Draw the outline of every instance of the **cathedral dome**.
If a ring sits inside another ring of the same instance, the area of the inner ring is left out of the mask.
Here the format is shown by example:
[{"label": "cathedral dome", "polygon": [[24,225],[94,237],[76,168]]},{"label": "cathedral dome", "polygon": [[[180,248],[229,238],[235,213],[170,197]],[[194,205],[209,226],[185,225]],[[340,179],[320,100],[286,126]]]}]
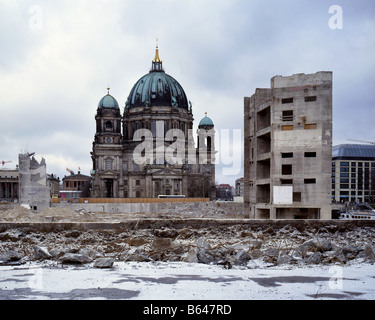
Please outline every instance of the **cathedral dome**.
[{"label": "cathedral dome", "polygon": [[200,121],[198,128],[213,128],[214,126],[213,122],[207,115],[207,113],[205,113],[205,117]]},{"label": "cathedral dome", "polygon": [[107,88],[108,92],[108,94],[101,99],[98,104],[98,109],[104,108],[119,109],[119,107],[118,103],[114,97],[109,94],[109,88]]},{"label": "cathedral dome", "polygon": [[185,93],[182,87],[174,78],[167,74],[165,72],[162,67],[162,62],[159,57],[158,48],[156,48],[155,58],[152,63],[152,68],[149,73],[140,78],[133,87],[126,103],[126,109],[138,107],[159,106],[169,106],[177,108],[183,108],[188,110],[188,101]]}]

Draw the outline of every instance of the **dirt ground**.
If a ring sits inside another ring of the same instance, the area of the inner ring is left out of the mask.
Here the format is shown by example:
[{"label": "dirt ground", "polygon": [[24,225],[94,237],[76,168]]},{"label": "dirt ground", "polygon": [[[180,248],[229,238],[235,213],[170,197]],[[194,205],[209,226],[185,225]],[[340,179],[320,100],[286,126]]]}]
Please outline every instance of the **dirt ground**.
[{"label": "dirt ground", "polygon": [[0,211],[0,222],[119,222],[129,219],[168,218],[172,219],[175,218],[181,219],[188,218],[213,218],[217,219],[230,218],[243,218],[243,211],[239,207],[241,206],[228,206],[224,204],[220,205],[207,203],[205,210],[197,210],[194,205],[188,203],[181,206],[178,211],[174,210],[167,210],[161,213],[115,213],[89,212],[84,209],[72,210],[68,207],[64,208],[52,207],[45,210],[39,213],[36,213],[30,210],[20,206],[10,210]]}]

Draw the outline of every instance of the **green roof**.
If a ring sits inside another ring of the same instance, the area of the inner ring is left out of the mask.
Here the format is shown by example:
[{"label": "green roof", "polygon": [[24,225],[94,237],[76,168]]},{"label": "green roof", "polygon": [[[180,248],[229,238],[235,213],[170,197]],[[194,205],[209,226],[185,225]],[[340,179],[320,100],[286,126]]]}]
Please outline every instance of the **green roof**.
[{"label": "green roof", "polygon": [[168,106],[187,109],[188,111],[188,100],[182,86],[174,78],[167,74],[162,70],[151,70],[150,72],[139,79],[133,87],[130,93],[126,104],[128,108],[151,106]]},{"label": "green roof", "polygon": [[98,105],[98,109],[103,108],[108,108],[119,109],[119,107],[118,103],[114,97],[113,97],[109,94],[105,95],[100,101]]},{"label": "green roof", "polygon": [[207,117],[207,113],[204,118],[200,121],[199,126],[199,128],[204,126],[209,127],[214,127],[213,120],[212,122],[211,118]]}]

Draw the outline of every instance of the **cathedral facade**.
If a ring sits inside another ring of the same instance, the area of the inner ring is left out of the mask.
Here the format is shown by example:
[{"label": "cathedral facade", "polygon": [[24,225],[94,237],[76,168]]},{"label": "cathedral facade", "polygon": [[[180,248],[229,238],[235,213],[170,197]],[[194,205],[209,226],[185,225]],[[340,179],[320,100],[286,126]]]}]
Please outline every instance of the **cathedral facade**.
[{"label": "cathedral facade", "polygon": [[215,197],[215,133],[213,121],[206,115],[200,122],[196,133],[197,141],[197,148],[194,141],[192,105],[180,84],[163,70],[162,62],[159,57],[159,51],[157,46],[151,70],[137,81],[131,90],[122,113],[115,98],[108,93],[99,102],[95,118],[96,122],[96,131],[91,154],[93,165],[91,173],[93,179],[92,190],[92,196],[99,198],[153,198],[161,196]]}]

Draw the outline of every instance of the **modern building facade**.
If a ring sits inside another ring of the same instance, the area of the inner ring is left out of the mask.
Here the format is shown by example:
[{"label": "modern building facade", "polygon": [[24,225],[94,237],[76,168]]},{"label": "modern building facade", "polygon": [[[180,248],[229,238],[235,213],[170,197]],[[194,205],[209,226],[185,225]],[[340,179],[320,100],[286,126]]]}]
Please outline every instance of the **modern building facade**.
[{"label": "modern building facade", "polygon": [[333,202],[344,202],[361,203],[366,202],[375,203],[375,145],[345,144],[342,145],[334,146],[332,150],[332,198]]},{"label": "modern building facade", "polygon": [[101,99],[98,105],[96,117],[96,132],[91,154],[93,163],[93,169],[91,173],[93,180],[92,197],[127,198],[150,198],[162,195],[183,195],[187,197],[215,197],[215,133],[213,121],[206,115],[201,121],[196,132],[198,144],[196,149],[193,136],[193,120],[192,104],[188,99],[182,86],[172,77],[165,73],[157,46],[151,70],[137,81],[131,90],[122,113],[115,98],[108,94]]},{"label": "modern building facade", "polygon": [[257,89],[253,96],[244,98],[244,116],[245,140],[244,151],[245,157],[244,170],[245,174],[244,193],[245,216],[254,219],[331,219],[331,187],[330,183],[331,175],[332,149],[332,72],[320,72],[313,74],[296,74],[288,77],[276,76],[271,79],[271,89]]}]

